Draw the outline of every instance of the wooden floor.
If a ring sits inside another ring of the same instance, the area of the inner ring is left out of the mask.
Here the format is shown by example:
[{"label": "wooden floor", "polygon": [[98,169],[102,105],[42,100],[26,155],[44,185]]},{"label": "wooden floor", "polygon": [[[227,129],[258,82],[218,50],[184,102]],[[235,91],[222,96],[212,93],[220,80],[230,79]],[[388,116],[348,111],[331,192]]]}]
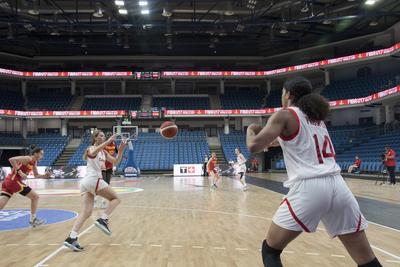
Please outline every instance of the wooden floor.
[{"label": "wooden floor", "polygon": [[[0,266],[119,266],[177,267],[184,266],[230,266],[262,266],[259,248],[274,213],[282,199],[282,195],[253,185],[246,193],[240,190],[238,181],[224,177],[218,191],[209,191],[209,181],[201,178],[141,177],[139,181],[113,181],[114,186],[143,188],[141,192],[121,194],[122,202],[110,220],[113,234],[110,238],[91,225],[102,210],[96,210],[92,219],[84,226],[80,241],[85,247],[85,251],[77,253],[61,247],[63,241],[70,231],[73,221],[44,226],[39,229],[28,229],[0,232]],[[355,265],[337,239],[330,239],[321,225],[315,234],[303,234],[285,250],[282,257],[285,266],[295,266],[302,267],[323,266],[346,267]],[[367,234],[376,254],[384,266],[400,266],[400,231],[377,225],[370,224]],[[40,207],[75,211],[79,211],[80,203],[80,195],[59,196],[41,196]],[[32,184],[37,188],[57,190],[77,188],[77,181],[55,182],[48,181]],[[29,201],[20,196],[14,196],[6,208],[29,208]],[[393,189],[382,187],[382,196],[386,190],[388,195],[384,197],[391,201]],[[276,176],[270,179],[282,179]]]}]

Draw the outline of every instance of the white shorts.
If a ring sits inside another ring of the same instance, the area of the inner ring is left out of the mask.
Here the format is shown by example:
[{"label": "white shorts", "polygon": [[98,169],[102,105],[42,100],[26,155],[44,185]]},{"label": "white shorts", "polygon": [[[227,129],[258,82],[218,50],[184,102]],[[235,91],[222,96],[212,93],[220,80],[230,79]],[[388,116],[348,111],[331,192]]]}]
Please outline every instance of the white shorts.
[{"label": "white shorts", "polygon": [[84,177],[80,182],[80,193],[82,194],[87,193],[87,192],[92,194],[95,195],[97,194],[97,191],[101,190],[109,186],[108,185],[102,178]]},{"label": "white shorts", "polygon": [[331,237],[360,231],[366,229],[368,225],[366,220],[361,212],[357,201],[340,174],[322,178],[305,179],[293,183],[290,188],[288,193],[283,200],[273,219],[275,224],[285,229],[295,231],[315,232],[320,221],[323,223],[328,233]]}]

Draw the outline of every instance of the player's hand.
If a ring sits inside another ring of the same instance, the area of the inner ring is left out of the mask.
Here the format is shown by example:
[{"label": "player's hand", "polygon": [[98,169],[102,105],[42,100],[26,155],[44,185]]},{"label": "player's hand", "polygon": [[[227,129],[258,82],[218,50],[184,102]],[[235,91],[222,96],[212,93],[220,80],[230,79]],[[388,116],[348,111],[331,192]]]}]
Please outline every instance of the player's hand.
[{"label": "player's hand", "polygon": [[254,123],[250,125],[247,129],[248,133],[249,131],[255,134],[256,136],[262,129],[263,128],[259,125]]},{"label": "player's hand", "polygon": [[279,141],[276,139],[270,143],[268,147],[279,147],[280,145]]},{"label": "player's hand", "polygon": [[128,139],[126,137],[122,137],[121,146],[120,144],[121,148],[127,147],[126,146],[128,142]]},{"label": "player's hand", "polygon": [[110,137],[107,141],[107,143],[111,143],[111,142],[115,141],[117,135],[115,134],[114,134],[111,136]]},{"label": "player's hand", "polygon": [[44,175],[45,180],[46,179],[49,179],[51,177],[51,173],[48,171],[46,171]]}]

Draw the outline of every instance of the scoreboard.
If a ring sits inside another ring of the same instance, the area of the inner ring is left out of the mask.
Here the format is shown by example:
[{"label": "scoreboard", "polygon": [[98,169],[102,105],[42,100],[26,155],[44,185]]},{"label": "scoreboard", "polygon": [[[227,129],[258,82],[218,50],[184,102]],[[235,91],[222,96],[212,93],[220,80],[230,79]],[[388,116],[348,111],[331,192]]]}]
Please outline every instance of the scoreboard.
[{"label": "scoreboard", "polygon": [[161,78],[161,73],[159,72],[134,72],[134,79],[137,80],[157,80]]}]

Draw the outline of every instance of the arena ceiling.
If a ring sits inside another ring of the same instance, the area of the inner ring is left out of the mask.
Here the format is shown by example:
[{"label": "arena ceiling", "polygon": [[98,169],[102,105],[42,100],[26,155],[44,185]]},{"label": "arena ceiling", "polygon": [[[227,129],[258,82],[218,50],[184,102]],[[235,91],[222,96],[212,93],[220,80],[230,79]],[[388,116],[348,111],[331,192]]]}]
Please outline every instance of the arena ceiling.
[{"label": "arena ceiling", "polygon": [[385,30],[400,20],[400,0],[285,0],[281,1],[259,0],[218,1],[212,0],[168,1],[110,0],[0,0],[0,52],[29,57],[94,55],[112,56],[139,55],[174,56],[244,56],[265,57],[299,49],[365,35]]}]

